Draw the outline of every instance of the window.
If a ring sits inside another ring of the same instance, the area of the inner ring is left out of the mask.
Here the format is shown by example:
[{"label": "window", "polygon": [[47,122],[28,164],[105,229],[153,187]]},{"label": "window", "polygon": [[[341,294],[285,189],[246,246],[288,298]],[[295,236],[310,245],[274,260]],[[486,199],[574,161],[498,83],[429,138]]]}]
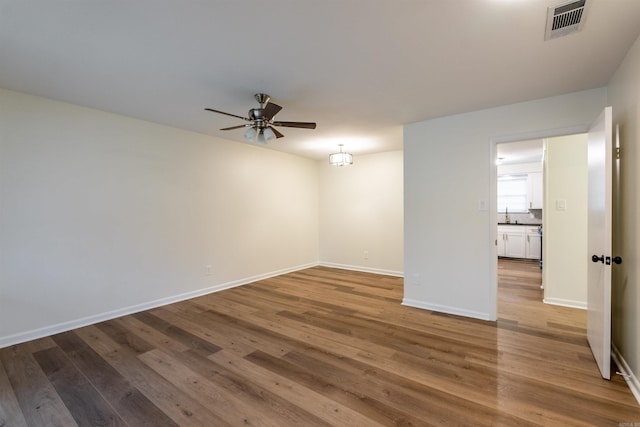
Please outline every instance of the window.
[{"label": "window", "polygon": [[506,175],[498,177],[497,186],[497,205],[498,213],[504,213],[508,208],[508,212],[528,212],[528,205],[527,201],[528,197],[528,185],[527,174],[522,175]]}]

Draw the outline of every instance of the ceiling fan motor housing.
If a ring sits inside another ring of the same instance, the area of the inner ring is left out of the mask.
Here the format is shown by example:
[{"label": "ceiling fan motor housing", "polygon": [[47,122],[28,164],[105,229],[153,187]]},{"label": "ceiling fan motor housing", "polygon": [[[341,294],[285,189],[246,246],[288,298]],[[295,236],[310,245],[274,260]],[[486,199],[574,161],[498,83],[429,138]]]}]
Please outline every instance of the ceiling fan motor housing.
[{"label": "ceiling fan motor housing", "polygon": [[253,120],[255,125],[261,128],[265,126],[266,126],[266,122],[264,119],[264,109],[262,108],[252,108],[251,110],[250,108],[248,115],[251,120]]},{"label": "ceiling fan motor housing", "polygon": [[259,119],[261,119],[263,115],[263,109],[261,108],[253,108],[251,109],[250,109],[248,114],[249,114],[250,119],[254,120]]}]

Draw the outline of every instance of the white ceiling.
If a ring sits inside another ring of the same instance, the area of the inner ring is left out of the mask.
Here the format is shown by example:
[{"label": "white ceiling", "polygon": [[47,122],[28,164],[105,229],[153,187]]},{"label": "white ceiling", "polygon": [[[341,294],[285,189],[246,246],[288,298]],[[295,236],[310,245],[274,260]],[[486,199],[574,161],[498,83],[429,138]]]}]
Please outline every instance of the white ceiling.
[{"label": "white ceiling", "polygon": [[266,92],[283,108],[277,120],[318,122],[317,130],[279,128],[287,136],[269,144],[270,148],[319,159],[336,150],[338,143],[344,143],[347,151],[357,154],[402,148],[402,125],[431,118],[604,86],[640,32],[640,0],[588,0],[584,30],[562,38],[544,42],[546,9],[563,0],[258,0],[173,0],[106,1],[102,0],[0,0],[0,87],[33,94],[242,142],[243,130],[223,132],[217,129],[243,123],[238,119],[204,111],[205,106],[244,116],[255,105],[253,93]]},{"label": "white ceiling", "polygon": [[508,143],[501,143],[496,145],[496,159],[500,160],[500,164],[504,165],[511,164],[515,164],[541,162],[543,153],[543,139],[535,139]]}]

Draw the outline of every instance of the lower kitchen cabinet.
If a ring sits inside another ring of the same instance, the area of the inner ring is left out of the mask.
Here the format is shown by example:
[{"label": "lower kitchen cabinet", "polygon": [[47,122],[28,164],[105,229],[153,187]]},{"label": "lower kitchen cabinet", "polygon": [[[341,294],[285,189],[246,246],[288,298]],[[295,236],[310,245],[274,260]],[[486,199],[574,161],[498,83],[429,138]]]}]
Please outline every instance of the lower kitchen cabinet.
[{"label": "lower kitchen cabinet", "polygon": [[517,225],[499,225],[497,235],[497,255],[501,257],[532,259],[540,259],[541,253],[541,236],[539,235],[537,226]]},{"label": "lower kitchen cabinet", "polygon": [[515,226],[504,225],[502,226],[498,226],[497,243],[497,252],[498,256],[517,258],[525,258],[526,250],[526,240],[525,227],[521,226]]},{"label": "lower kitchen cabinet", "polygon": [[535,259],[539,260],[541,256],[541,237],[538,231],[538,227],[524,227],[526,228],[525,232],[526,236],[525,247],[525,258],[530,259]]}]

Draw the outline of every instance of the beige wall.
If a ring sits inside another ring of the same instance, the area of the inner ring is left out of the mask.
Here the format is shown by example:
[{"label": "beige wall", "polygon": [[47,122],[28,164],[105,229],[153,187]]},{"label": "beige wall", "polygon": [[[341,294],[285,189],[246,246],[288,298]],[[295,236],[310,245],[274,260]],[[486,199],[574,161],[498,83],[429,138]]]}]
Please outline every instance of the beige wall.
[{"label": "beige wall", "polygon": [[[545,184],[543,220],[544,226],[543,247],[544,270],[544,302],[586,309],[587,295],[587,203],[588,189],[587,134],[575,135],[546,139],[544,180]],[[558,209],[557,201],[565,201],[566,209]]]},{"label": "beige wall", "polygon": [[320,263],[337,267],[403,275],[403,156],[401,151],[357,156],[352,167],[334,168],[325,161],[315,161],[247,144],[223,140],[160,125],[0,89],[0,347],[90,323]]},{"label": "beige wall", "polygon": [[0,346],[178,299],[318,263],[318,167],[315,161],[238,142],[233,142],[0,89]]},{"label": "beige wall", "polygon": [[632,371],[636,395],[640,400],[640,225],[640,37],[635,42],[609,83],[609,102],[613,108],[613,125],[619,127],[620,132],[619,136],[621,155],[613,174],[619,176],[614,185],[614,204],[613,208],[614,224],[613,255],[623,257],[623,263],[612,267],[612,314],[613,318],[612,333],[613,343]]},{"label": "beige wall", "polygon": [[319,199],[320,209],[320,260],[322,264],[345,268],[397,275],[403,274],[403,155],[402,150],[369,155],[355,156],[353,166],[337,167],[329,165],[326,160],[319,161],[320,175]]}]

